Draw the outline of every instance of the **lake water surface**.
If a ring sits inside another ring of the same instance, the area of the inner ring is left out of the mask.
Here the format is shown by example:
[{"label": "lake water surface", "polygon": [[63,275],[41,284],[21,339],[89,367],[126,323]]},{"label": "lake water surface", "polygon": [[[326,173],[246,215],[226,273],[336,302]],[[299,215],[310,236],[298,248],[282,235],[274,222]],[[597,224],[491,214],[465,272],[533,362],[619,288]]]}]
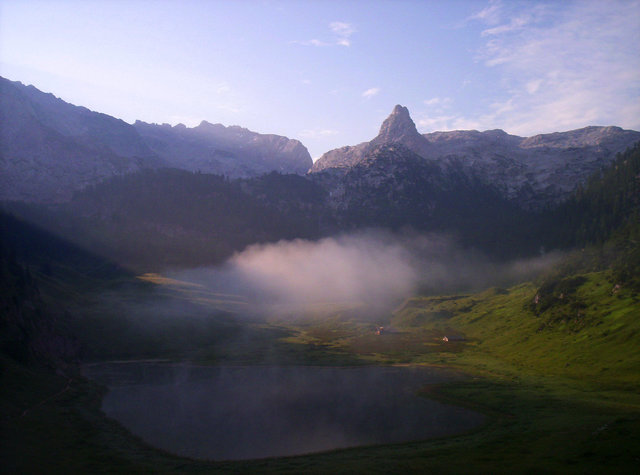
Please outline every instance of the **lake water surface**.
[{"label": "lake water surface", "polygon": [[419,396],[415,393],[424,385],[455,379],[452,373],[435,368],[397,367],[352,367],[270,366],[206,367],[183,364],[177,365],[142,363],[109,363],[85,366],[85,375],[108,386],[110,390],[103,400],[102,410],[150,444],[179,455],[202,459],[231,460],[303,454],[347,447],[410,441],[452,434],[470,429],[482,423],[483,415],[465,409],[446,405]]}]

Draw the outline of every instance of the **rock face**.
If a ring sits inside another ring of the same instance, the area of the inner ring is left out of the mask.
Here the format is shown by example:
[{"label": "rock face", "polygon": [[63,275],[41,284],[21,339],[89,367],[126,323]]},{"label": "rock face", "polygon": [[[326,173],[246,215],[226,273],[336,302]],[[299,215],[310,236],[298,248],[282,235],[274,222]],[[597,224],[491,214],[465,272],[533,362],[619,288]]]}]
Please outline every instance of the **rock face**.
[{"label": "rock face", "polygon": [[640,133],[615,127],[587,127],[571,131],[540,135],[527,138],[510,135],[501,130],[495,130],[483,132],[471,131],[438,132],[423,135],[432,145],[433,155],[429,157],[439,161],[444,168],[459,167],[474,174],[487,183],[492,183],[508,198],[516,201],[526,208],[537,208],[562,201],[595,172],[610,164],[618,153],[622,152],[640,140]]},{"label": "rock face", "polygon": [[133,125],[147,146],[172,167],[207,173],[222,174],[234,178],[243,178],[255,176],[274,171],[285,173],[304,174],[312,167],[312,160],[307,150],[299,141],[276,135],[263,135],[238,126],[226,127],[220,124],[211,124],[205,121],[195,128],[188,128],[183,125],[176,126],[151,124],[138,121]]},{"label": "rock face", "polygon": [[387,229],[445,233],[464,246],[477,247],[494,255],[505,257],[522,252],[531,253],[527,226],[520,223],[530,223],[530,213],[522,209],[506,198],[492,186],[455,168],[444,169],[435,161],[425,159],[400,142],[375,145],[370,145],[363,159],[348,169],[330,169],[310,174],[310,178],[329,190],[328,204],[339,230],[383,227]]},{"label": "rock face", "polygon": [[377,146],[388,144],[401,144],[414,153],[435,165],[445,174],[461,173],[494,187],[506,198],[516,201],[521,207],[534,209],[560,201],[565,198],[591,175],[612,161],[618,153],[640,140],[640,132],[625,130],[618,127],[588,127],[567,132],[547,134],[526,138],[510,135],[501,130],[436,132],[422,135],[418,133],[407,109],[398,105],[384,122],[377,137],[372,140],[352,147],[345,147],[327,152],[313,166],[311,173],[326,172],[343,174],[372,155]]},{"label": "rock face", "polygon": [[109,116],[71,105],[49,94],[42,93],[34,87],[0,78],[0,199],[32,201],[63,201],[69,199],[74,190],[114,175],[137,171],[142,168],[160,166],[161,162],[143,142],[136,132],[129,124]]},{"label": "rock face", "polygon": [[415,153],[421,156],[425,156],[429,154],[429,145],[419,133],[416,128],[415,124],[411,118],[407,108],[399,105],[396,105],[390,116],[382,124],[378,135],[369,145],[370,147],[392,143],[398,143],[402,144]]},{"label": "rock face", "polygon": [[418,155],[424,156],[428,150],[429,146],[424,137],[419,134],[407,108],[400,105],[396,105],[390,116],[384,121],[377,136],[370,142],[365,142],[355,146],[347,146],[332,150],[326,153],[312,166],[311,173],[331,169],[337,169],[343,172],[361,162],[375,150],[377,146],[400,143]]},{"label": "rock face", "polygon": [[0,200],[14,200],[38,202],[59,202],[69,200],[74,191],[110,177],[138,171],[142,169],[168,167],[226,175],[230,177],[251,177],[273,171],[305,174],[313,164],[308,152],[300,142],[275,135],[263,135],[238,127],[226,127],[205,122],[190,130],[184,126],[153,125],[140,122],[132,125],[113,117],[70,104],[30,86],[0,78]]}]

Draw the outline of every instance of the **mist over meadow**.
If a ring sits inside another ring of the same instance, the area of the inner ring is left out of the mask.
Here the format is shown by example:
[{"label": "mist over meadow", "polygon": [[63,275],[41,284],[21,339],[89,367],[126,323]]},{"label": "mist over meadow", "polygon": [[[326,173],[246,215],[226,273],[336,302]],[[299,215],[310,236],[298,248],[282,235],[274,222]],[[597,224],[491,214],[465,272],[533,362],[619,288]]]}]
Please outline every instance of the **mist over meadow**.
[{"label": "mist over meadow", "polygon": [[250,304],[253,312],[268,316],[286,309],[288,314],[304,315],[308,309],[320,304],[354,304],[381,309],[390,310],[404,299],[416,293],[450,293],[473,290],[494,285],[506,285],[532,277],[551,267],[561,256],[557,253],[544,254],[538,257],[497,263],[479,252],[459,247],[451,237],[440,234],[402,234],[379,230],[367,230],[313,241],[300,239],[267,244],[255,244],[234,255],[222,266],[189,269],[170,272],[168,276],[180,281],[186,281],[226,295],[240,296]]}]

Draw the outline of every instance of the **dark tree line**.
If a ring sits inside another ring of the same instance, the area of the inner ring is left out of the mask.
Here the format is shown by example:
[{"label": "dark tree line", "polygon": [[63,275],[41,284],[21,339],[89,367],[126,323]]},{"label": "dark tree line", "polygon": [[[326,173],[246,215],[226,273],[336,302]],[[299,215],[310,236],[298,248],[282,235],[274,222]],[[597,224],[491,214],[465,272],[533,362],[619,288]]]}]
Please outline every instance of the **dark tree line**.
[{"label": "dark tree line", "polygon": [[580,187],[570,198],[555,209],[547,211],[545,217],[545,231],[551,244],[564,248],[594,244],[602,244],[610,238],[614,232],[623,227],[637,226],[640,207],[640,143],[618,155],[612,165],[591,177],[585,185]]},{"label": "dark tree line", "polygon": [[319,237],[319,207],[322,200],[322,190],[302,177],[274,174],[252,180],[232,181],[222,176],[197,173],[174,169],[157,169],[116,177],[77,192],[70,202],[52,206],[14,204],[10,207],[15,213],[96,254],[135,269],[153,270],[174,266],[193,266],[219,263],[249,245],[286,239]]},{"label": "dark tree line", "polygon": [[570,198],[556,208],[545,212],[541,217],[542,226],[539,231],[550,248],[577,249],[564,264],[565,269],[558,269],[559,273],[569,275],[578,271],[591,270],[611,269],[613,280],[617,283],[630,286],[640,291],[640,143],[618,155],[612,165],[596,174]]}]

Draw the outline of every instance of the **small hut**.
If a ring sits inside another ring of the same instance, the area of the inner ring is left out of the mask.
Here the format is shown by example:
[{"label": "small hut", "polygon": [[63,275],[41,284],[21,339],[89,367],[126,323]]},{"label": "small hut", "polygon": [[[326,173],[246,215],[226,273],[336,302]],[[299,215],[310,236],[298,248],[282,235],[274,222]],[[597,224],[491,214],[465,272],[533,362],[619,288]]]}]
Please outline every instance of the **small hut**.
[{"label": "small hut", "polygon": [[442,341],[446,342],[455,341],[465,341],[465,339],[463,336],[459,335],[448,335],[450,336],[445,335],[442,339]]}]

